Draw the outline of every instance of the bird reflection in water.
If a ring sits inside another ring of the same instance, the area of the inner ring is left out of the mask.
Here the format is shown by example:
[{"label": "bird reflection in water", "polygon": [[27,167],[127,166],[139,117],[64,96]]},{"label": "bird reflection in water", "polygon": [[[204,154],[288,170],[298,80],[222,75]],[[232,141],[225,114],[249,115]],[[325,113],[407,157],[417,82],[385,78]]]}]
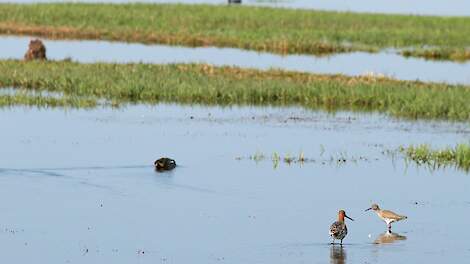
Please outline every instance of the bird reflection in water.
[{"label": "bird reflection in water", "polygon": [[394,243],[398,241],[406,240],[407,238],[406,236],[400,235],[399,234],[388,231],[384,233],[383,233],[378,236],[374,242],[376,244],[389,244]]},{"label": "bird reflection in water", "polygon": [[334,245],[330,247],[330,263],[333,264],[345,264],[346,262],[346,251],[342,246],[338,246]]}]

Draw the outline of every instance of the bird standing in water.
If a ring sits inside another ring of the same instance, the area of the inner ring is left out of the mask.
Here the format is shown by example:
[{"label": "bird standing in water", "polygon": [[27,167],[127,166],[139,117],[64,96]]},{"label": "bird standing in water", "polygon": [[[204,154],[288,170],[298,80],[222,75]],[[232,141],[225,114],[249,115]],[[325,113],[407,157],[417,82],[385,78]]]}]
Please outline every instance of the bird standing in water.
[{"label": "bird standing in water", "polygon": [[373,205],[369,208],[364,211],[366,211],[373,210],[387,225],[388,231],[391,232],[391,223],[400,221],[408,218],[406,217],[408,216],[400,215],[399,215],[391,211],[379,209],[381,208],[376,204],[371,204]]},{"label": "bird standing in water", "polygon": [[345,218],[347,218],[353,221],[355,221],[353,219],[346,215],[346,214],[344,210],[340,210],[338,214],[338,221],[335,221],[330,227],[329,233],[332,239],[332,243],[330,244],[334,244],[335,240],[340,240],[340,245],[342,245],[342,242],[348,232],[347,227],[345,223]]}]

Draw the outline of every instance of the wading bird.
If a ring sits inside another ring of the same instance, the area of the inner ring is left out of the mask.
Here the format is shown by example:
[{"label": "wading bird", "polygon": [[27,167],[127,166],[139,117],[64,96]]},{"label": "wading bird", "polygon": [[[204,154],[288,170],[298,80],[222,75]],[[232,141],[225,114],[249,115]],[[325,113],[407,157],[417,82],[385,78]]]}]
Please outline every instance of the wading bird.
[{"label": "wading bird", "polygon": [[355,221],[353,219],[346,215],[346,214],[344,210],[340,210],[338,214],[338,220],[333,223],[330,227],[329,233],[332,239],[332,243],[330,244],[334,244],[335,240],[340,240],[340,245],[342,245],[342,242],[348,232],[347,227],[345,223],[345,217],[353,221]]},{"label": "wading bird", "polygon": [[373,205],[369,208],[364,211],[366,211],[373,210],[378,216],[380,218],[387,224],[388,231],[391,232],[391,223],[400,221],[408,218],[406,217],[408,216],[399,215],[391,211],[379,209],[381,208],[376,204],[371,204]]}]

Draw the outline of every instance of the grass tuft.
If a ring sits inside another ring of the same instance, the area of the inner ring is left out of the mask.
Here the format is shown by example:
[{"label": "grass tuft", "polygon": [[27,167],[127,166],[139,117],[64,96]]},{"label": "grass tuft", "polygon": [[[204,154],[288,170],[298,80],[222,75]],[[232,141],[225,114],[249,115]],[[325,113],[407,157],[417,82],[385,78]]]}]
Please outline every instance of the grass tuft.
[{"label": "grass tuft", "polygon": [[427,165],[435,169],[440,167],[455,166],[462,169],[466,171],[470,171],[470,145],[466,144],[460,144],[453,148],[450,147],[438,150],[433,149],[428,145],[423,144],[417,146],[401,147],[400,150],[403,153],[411,160],[415,162],[419,165]]}]

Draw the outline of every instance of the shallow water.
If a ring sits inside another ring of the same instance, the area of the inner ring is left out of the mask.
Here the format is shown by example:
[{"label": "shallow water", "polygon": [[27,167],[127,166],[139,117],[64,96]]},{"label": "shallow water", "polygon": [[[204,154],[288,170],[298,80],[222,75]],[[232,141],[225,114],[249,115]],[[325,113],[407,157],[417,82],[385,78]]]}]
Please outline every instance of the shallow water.
[{"label": "shallow water", "polygon": [[[134,62],[157,63],[207,63],[220,66],[224,65],[265,70],[271,68],[276,68],[286,70],[330,74],[344,74],[354,76],[372,73],[384,75],[403,80],[416,80],[453,83],[470,84],[470,62],[462,63],[439,61],[432,61],[414,58],[408,58],[389,52],[384,52],[375,54],[360,52],[342,54],[326,57],[317,57],[309,55],[291,55],[287,56],[228,48],[219,48],[209,47],[193,48],[158,45],[131,44],[117,42],[95,41],[69,41],[45,40],[48,58],[59,60],[67,58],[71,58],[75,61],[90,63],[95,62],[108,62],[127,63]],[[0,59],[12,58],[22,59],[29,43],[30,37],[0,36],[1,49],[0,50]]]},{"label": "shallow water", "polygon": [[[339,113],[335,115],[292,108],[260,108],[240,107],[224,108],[159,105],[154,107],[130,106],[124,109],[65,110],[57,109],[40,110],[17,107],[0,110],[0,119],[3,128],[0,140],[0,180],[2,187],[1,198],[0,245],[3,249],[2,259],[19,264],[38,260],[49,263],[346,263],[373,263],[422,262],[431,263],[456,262],[470,257],[470,247],[466,240],[470,233],[465,227],[455,233],[453,215],[465,218],[470,207],[468,192],[470,181],[469,175],[451,168],[435,171],[408,165],[399,158],[393,159],[380,153],[385,149],[394,149],[401,145],[427,143],[437,146],[453,145],[470,139],[470,129],[467,124],[440,122],[409,122],[372,114]],[[328,163],[282,164],[274,170],[271,160],[257,162],[244,158],[258,151],[266,153],[296,154],[303,150],[306,157],[320,159],[344,153],[351,157],[364,156],[368,161],[348,162],[339,165]],[[373,202],[407,215],[409,220],[393,225],[397,240],[384,236],[385,226],[375,215],[363,211]],[[341,207],[357,221],[347,223],[350,231],[343,248],[329,246],[328,228]],[[180,167],[169,173],[155,173],[152,167],[153,160],[164,155],[175,158]]]},{"label": "shallow water", "polygon": [[[470,16],[470,3],[465,0],[449,0],[445,1],[437,0],[416,0],[412,1],[402,0],[396,0],[392,1],[386,0],[357,0],[353,1],[339,0],[318,0],[314,1],[308,0],[243,0],[243,4],[264,6],[309,9],[318,9],[338,11],[365,12],[403,14],[433,15],[452,16]],[[70,2],[101,2],[124,3],[130,2],[165,3],[193,3],[226,4],[227,0],[137,0],[79,0]],[[59,0],[0,0],[0,2],[30,3],[45,2],[67,2]]]}]

